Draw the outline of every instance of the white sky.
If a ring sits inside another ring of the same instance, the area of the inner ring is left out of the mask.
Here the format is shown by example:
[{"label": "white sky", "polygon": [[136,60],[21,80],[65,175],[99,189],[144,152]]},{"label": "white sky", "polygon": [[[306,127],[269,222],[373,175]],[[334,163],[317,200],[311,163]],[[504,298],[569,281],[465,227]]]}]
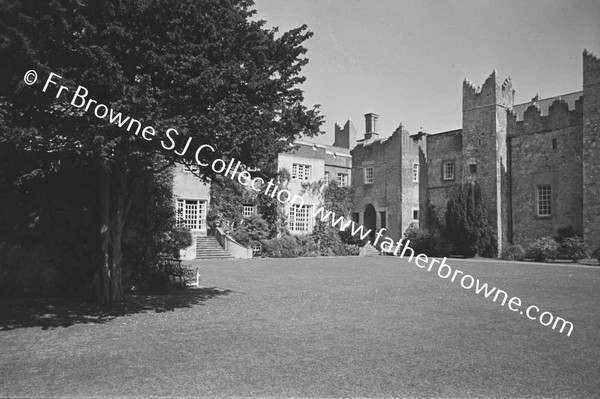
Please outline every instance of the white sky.
[{"label": "white sky", "polygon": [[379,113],[379,137],[387,137],[401,123],[412,133],[423,127],[426,132],[433,133],[460,128],[462,115],[462,81],[467,78],[479,87],[496,67],[500,78],[512,77],[516,103],[527,102],[538,93],[543,98],[582,90],[582,53],[584,48],[600,57],[600,0],[498,0],[494,1],[472,0],[421,1],[389,0],[256,0],[257,18],[267,20],[267,26],[279,26],[282,32],[306,23],[315,36],[305,43],[310,61],[304,71],[307,80],[303,86],[306,105],[320,104],[326,121],[322,128],[327,134],[313,140],[328,144],[333,144],[333,123],[352,119],[360,139],[364,133],[364,114],[370,112]]}]

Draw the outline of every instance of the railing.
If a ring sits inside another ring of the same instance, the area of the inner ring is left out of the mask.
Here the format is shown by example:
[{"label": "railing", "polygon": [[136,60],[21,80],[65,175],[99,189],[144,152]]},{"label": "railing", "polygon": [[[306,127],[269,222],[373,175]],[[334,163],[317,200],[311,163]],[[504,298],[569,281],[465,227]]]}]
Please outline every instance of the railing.
[{"label": "railing", "polygon": [[219,227],[216,227],[215,231],[215,235],[219,243],[223,248],[225,250],[229,249],[228,248],[227,243],[228,242],[227,237],[227,233]]},{"label": "railing", "polygon": [[253,257],[253,253],[252,248],[246,247],[243,246],[236,241],[220,227],[215,228],[215,235],[220,245],[231,254],[234,258],[242,258],[247,259]]}]

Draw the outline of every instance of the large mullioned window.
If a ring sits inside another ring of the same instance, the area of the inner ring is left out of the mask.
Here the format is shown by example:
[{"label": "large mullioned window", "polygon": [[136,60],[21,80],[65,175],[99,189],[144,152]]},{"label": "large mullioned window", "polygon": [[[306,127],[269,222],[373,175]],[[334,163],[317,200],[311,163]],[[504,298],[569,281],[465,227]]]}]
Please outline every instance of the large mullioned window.
[{"label": "large mullioned window", "polygon": [[312,223],[312,205],[305,205],[293,204],[290,208],[289,212],[288,227],[291,232],[302,233],[306,233],[311,231]]},{"label": "large mullioned window", "polygon": [[177,214],[177,226],[184,227],[194,230],[201,230],[205,229],[206,209],[206,201],[198,200],[177,199],[177,208],[176,206]]}]

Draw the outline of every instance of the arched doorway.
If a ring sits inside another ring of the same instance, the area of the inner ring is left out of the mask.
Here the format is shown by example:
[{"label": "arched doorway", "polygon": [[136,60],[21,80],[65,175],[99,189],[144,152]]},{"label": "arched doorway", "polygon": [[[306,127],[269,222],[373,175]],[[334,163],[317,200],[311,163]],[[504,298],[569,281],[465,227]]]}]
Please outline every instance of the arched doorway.
[{"label": "arched doorway", "polygon": [[368,204],[365,208],[364,215],[364,226],[368,231],[370,228],[371,232],[369,236],[372,243],[375,237],[376,231],[376,210],[372,204]]}]

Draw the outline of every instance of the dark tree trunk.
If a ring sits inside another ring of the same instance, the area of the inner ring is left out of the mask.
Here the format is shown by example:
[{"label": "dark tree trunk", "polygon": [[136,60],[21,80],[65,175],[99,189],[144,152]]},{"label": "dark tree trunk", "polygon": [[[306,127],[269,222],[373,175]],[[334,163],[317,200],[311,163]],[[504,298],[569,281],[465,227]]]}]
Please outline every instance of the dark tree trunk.
[{"label": "dark tree trunk", "polygon": [[110,235],[109,223],[110,215],[110,185],[111,175],[110,166],[104,162],[100,166],[98,172],[98,227],[99,231],[98,250],[98,261],[96,267],[94,278],[94,295],[97,302],[102,305],[110,305],[111,301],[110,289],[111,269],[110,255],[109,251]]},{"label": "dark tree trunk", "polygon": [[127,170],[126,163],[121,160],[115,164],[112,176],[111,196],[110,229],[110,239],[111,277],[110,283],[111,301],[116,302],[123,300],[122,276],[123,261],[122,242],[126,218],[125,212],[127,195],[126,176]]},{"label": "dark tree trunk", "polygon": [[118,160],[111,166],[106,162],[102,163],[99,169],[98,202],[99,256],[94,278],[94,292],[96,301],[104,307],[123,300],[122,275],[123,260],[122,247],[122,242],[125,223],[126,193],[126,177],[127,169],[125,160]]}]

